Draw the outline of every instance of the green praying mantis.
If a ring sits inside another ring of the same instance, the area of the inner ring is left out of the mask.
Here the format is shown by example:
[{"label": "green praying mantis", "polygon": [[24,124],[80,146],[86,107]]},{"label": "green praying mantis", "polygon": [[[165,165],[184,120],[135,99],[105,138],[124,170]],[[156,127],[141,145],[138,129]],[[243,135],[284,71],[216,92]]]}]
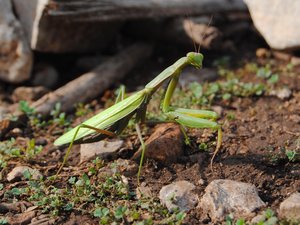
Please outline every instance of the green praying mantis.
[{"label": "green praying mantis", "polygon": [[179,124],[183,128],[187,127],[192,128],[209,128],[218,131],[216,149],[211,159],[211,167],[214,158],[221,147],[222,139],[222,131],[221,127],[216,121],[218,117],[217,113],[213,111],[178,108],[171,106],[170,103],[171,99],[178,82],[180,74],[184,67],[191,65],[198,69],[202,67],[203,56],[201,53],[193,52],[189,52],[186,56],[179,59],[172,65],[168,67],[164,70],[141,90],[124,99],[122,98],[123,93],[121,91],[117,99],[116,104],[110,107],[96,115],[64,134],[55,141],[54,145],[59,146],[69,144],[69,145],[62,164],[57,173],[58,174],[66,162],[74,143],[92,142],[106,138],[106,137],[119,135],[125,128],[131,118],[135,116],[135,127],[142,147],[142,151],[140,161],[139,168],[137,176],[139,181],[142,166],[146,149],[146,147],[141,134],[139,124],[145,121],[147,106],[152,96],[165,81],[169,81],[162,103],[161,108],[168,122],[172,121]]}]

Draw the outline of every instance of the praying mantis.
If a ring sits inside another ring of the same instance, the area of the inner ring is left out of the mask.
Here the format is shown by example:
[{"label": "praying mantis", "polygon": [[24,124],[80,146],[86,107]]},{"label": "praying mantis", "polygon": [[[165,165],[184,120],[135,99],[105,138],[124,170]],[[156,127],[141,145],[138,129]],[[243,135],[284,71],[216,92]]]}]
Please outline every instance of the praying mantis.
[{"label": "praying mantis", "polygon": [[211,159],[211,168],[214,158],[221,147],[222,139],[222,132],[221,125],[216,122],[218,116],[216,112],[207,110],[197,110],[193,109],[177,108],[170,105],[171,99],[178,82],[181,72],[186,66],[191,65],[198,69],[202,68],[203,54],[196,52],[189,52],[186,56],[179,59],[172,65],[168,67],[164,70],[141,90],[122,100],[121,93],[117,98],[117,103],[87,120],[61,136],[54,143],[54,145],[59,146],[69,144],[69,145],[62,164],[57,173],[58,175],[66,161],[74,143],[91,142],[103,139],[110,136],[117,136],[124,130],[131,118],[135,116],[135,127],[141,144],[142,150],[138,172],[137,176],[139,181],[142,166],[146,149],[146,147],[141,134],[139,124],[145,121],[147,106],[152,96],[162,85],[165,81],[169,81],[162,103],[161,108],[168,122],[172,121],[179,124],[182,128],[186,127],[193,128],[209,128],[218,131],[216,148]]}]

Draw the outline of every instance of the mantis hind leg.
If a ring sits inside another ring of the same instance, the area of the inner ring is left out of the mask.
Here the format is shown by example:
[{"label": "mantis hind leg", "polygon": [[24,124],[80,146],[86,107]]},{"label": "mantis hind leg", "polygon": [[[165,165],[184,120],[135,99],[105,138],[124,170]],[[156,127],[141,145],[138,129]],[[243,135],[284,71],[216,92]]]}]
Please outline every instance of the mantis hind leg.
[{"label": "mantis hind leg", "polygon": [[80,129],[84,128],[87,129],[91,129],[97,132],[98,133],[113,137],[114,136],[116,136],[116,134],[112,132],[105,130],[99,129],[95,127],[90,126],[85,124],[81,124],[77,129],[70,143],[66,153],[64,157],[63,162],[56,174],[56,177],[59,174],[63,167],[66,163],[69,155],[71,151],[71,149],[75,140],[76,140],[77,135]]},{"label": "mantis hind leg", "polygon": [[[83,128],[88,129],[94,130],[96,132],[100,134],[103,134],[112,137],[116,136],[116,134],[110,131],[105,130],[101,129],[85,124],[81,124],[77,129],[69,145],[66,153],[64,157],[63,162],[56,174],[56,176],[59,174],[63,167],[66,163],[72,147],[75,141],[78,134],[79,130]],[[125,86],[123,85],[121,85],[118,91],[117,98],[116,96],[115,104],[121,101],[125,98]],[[126,116],[119,125],[118,129],[116,130],[120,129],[121,130],[124,125],[127,125],[129,119]]]},{"label": "mantis hind leg", "polygon": [[138,124],[137,123],[135,127],[138,135],[138,139],[139,138],[141,144],[142,150],[139,166],[138,170],[137,179],[138,186],[140,186],[140,176],[143,163],[146,149],[146,146],[143,140],[140,128]]}]

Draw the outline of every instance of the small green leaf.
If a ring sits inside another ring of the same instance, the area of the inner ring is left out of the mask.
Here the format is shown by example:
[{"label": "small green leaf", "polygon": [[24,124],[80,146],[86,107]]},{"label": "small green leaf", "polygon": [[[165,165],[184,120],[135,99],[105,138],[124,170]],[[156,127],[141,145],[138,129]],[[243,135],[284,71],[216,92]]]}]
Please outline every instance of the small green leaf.
[{"label": "small green leaf", "polygon": [[30,180],[32,177],[32,175],[29,169],[26,169],[23,173],[24,178],[28,180]]},{"label": "small green leaf", "polygon": [[32,109],[29,105],[27,101],[21,100],[19,103],[19,107],[20,111],[24,112],[26,115],[32,115],[34,112],[35,111],[33,107]]},{"label": "small green leaf", "polygon": [[70,184],[75,184],[76,178],[77,177],[70,177],[68,181]]},{"label": "small green leaf", "polygon": [[93,216],[99,218],[106,217],[109,213],[109,209],[107,208],[96,208],[94,211],[93,215],[95,215]]},{"label": "small green leaf", "polygon": [[268,219],[274,216],[274,214],[273,210],[268,208],[265,212],[265,215],[267,219]]},{"label": "small green leaf", "polygon": [[90,184],[90,180],[87,174],[84,173],[82,176],[82,180],[84,181],[85,185],[89,186]]},{"label": "small green leaf", "polygon": [[231,94],[229,93],[225,93],[224,95],[223,93],[222,99],[225,100],[229,100],[231,98]]},{"label": "small green leaf", "polygon": [[209,95],[214,94],[218,92],[219,90],[219,85],[217,83],[214,83],[210,84],[206,93],[204,94]]},{"label": "small green leaf", "polygon": [[243,219],[239,219],[236,221],[236,225],[244,225],[245,224],[245,220]]},{"label": "small green leaf", "polygon": [[200,98],[202,96],[203,92],[203,90],[202,85],[197,82],[193,82],[189,84],[189,88],[194,96],[197,98]]},{"label": "small green leaf", "polygon": [[270,84],[274,84],[278,82],[279,78],[278,74],[275,74],[271,75],[271,77],[266,81]]},{"label": "small green leaf", "polygon": [[110,212],[108,208],[103,208],[102,211],[103,216],[107,216],[109,213]]},{"label": "small green leaf", "polygon": [[8,222],[6,218],[0,218],[0,225],[4,225],[9,223]]},{"label": "small green leaf", "polygon": [[278,218],[274,216],[270,218],[263,224],[266,225],[276,225],[278,221]]},{"label": "small green leaf", "polygon": [[180,212],[176,214],[176,219],[177,221],[181,221],[185,218],[186,214],[185,212]]},{"label": "small green leaf", "polygon": [[233,216],[234,215],[230,214],[228,215],[227,215],[225,219],[226,219],[226,225],[232,225],[233,220]]},{"label": "small green leaf", "polygon": [[17,188],[13,188],[11,191],[11,194],[17,196],[21,195],[23,193],[21,189]]},{"label": "small green leaf", "polygon": [[288,149],[285,153],[287,157],[290,162],[294,162],[296,157],[297,153],[296,151],[289,150]]},{"label": "small green leaf", "polygon": [[64,209],[67,211],[71,211],[73,209],[74,205],[74,203],[68,203],[68,205],[67,203],[65,207],[64,205]]},{"label": "small green leaf", "polygon": [[200,143],[198,147],[200,151],[206,151],[208,149],[208,145],[205,143]]},{"label": "small green leaf", "polygon": [[116,209],[115,213],[115,217],[116,219],[120,219],[123,218],[124,215],[127,209],[128,208],[124,206],[120,206]]},{"label": "small green leaf", "polygon": [[256,76],[262,78],[266,79],[270,77],[272,73],[271,69],[270,71],[270,66],[266,65],[265,67],[262,67],[257,70]]}]

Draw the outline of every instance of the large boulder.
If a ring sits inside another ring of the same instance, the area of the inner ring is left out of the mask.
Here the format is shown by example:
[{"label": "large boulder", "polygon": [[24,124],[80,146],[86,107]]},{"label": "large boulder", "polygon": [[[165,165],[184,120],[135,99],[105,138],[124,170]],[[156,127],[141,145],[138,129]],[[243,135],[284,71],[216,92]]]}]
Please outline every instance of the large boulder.
[{"label": "large boulder", "polygon": [[300,29],[299,31],[300,23],[299,17],[300,5],[300,1],[288,0],[284,1],[280,0],[270,0],[266,1],[256,0],[243,0],[247,5],[251,15],[253,21],[255,26],[264,38],[271,48],[282,50],[291,49],[300,49]]},{"label": "large boulder", "polygon": [[32,54],[21,26],[19,22],[14,15],[12,9],[12,5],[10,0],[0,0],[0,64],[0,79],[1,79],[7,82],[15,83],[19,83],[27,80],[30,76],[31,69],[32,65]]}]

